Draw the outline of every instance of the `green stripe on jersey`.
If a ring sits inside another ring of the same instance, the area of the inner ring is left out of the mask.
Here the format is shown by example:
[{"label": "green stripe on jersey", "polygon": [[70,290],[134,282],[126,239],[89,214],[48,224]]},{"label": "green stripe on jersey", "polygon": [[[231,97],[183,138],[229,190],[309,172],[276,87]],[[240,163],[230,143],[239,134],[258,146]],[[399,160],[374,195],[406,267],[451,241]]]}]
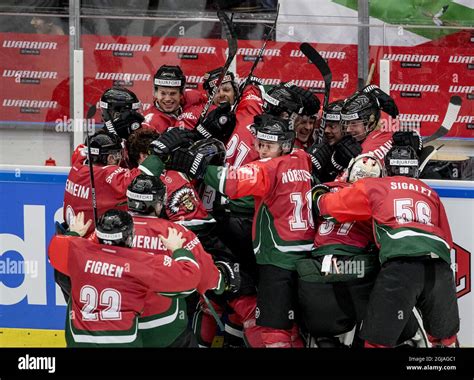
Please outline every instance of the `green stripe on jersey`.
[{"label": "green stripe on jersey", "polygon": [[313,240],[284,241],[279,235],[276,230],[273,217],[269,211],[267,206],[263,205],[260,209],[256,219],[256,234],[253,243],[257,264],[266,265],[272,265],[289,270],[295,270],[296,261],[302,258],[310,257],[310,252],[313,247]]},{"label": "green stripe on jersey", "polygon": [[448,243],[440,237],[422,230],[414,228],[392,228],[388,226],[381,225],[375,222],[375,234],[377,241],[380,246],[380,260],[382,264],[388,259],[395,257],[413,257],[434,254],[438,256],[450,264],[450,249]]}]

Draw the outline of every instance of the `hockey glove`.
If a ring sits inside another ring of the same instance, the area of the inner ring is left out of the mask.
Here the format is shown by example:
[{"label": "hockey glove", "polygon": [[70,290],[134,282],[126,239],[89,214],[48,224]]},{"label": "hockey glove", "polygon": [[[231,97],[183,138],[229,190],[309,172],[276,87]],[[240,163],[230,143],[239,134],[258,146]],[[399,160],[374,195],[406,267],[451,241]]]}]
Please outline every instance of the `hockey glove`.
[{"label": "hockey glove", "polygon": [[302,101],[303,105],[303,115],[311,116],[316,114],[320,108],[320,101],[312,92],[295,85],[289,87],[291,91],[300,97]]},{"label": "hockey glove", "polygon": [[377,85],[369,85],[364,87],[362,91],[369,94],[373,95],[378,101],[382,110],[392,117],[394,118],[398,116],[399,112],[398,108],[393,98],[380,89]]},{"label": "hockey glove", "polygon": [[312,195],[312,212],[315,222],[320,215],[318,203],[319,198],[330,191],[329,187],[323,184],[317,184],[311,189]]},{"label": "hockey glove", "polygon": [[331,158],[331,163],[335,169],[339,172],[348,167],[349,164],[352,159],[362,153],[362,149],[361,144],[355,140],[355,138],[349,135],[345,135],[334,147],[334,152]]},{"label": "hockey glove", "polygon": [[[194,142],[194,138],[195,134],[190,130],[177,128],[172,128],[161,135],[158,139],[151,142],[150,145],[150,152],[159,156],[163,158],[166,157],[174,151],[181,147],[187,146]],[[166,159],[163,161],[167,161]]]},{"label": "hockey glove", "polygon": [[197,126],[195,130],[203,137],[200,138],[208,138],[212,137],[225,142],[231,135],[235,127],[236,122],[235,113],[232,112],[230,103],[226,102],[221,102],[217,108],[210,112],[201,124]]},{"label": "hockey glove", "polygon": [[326,142],[316,143],[308,148],[307,152],[310,156],[311,160],[313,164],[313,171],[317,176],[323,168],[327,165],[331,158],[332,153],[334,148]]},{"label": "hockey glove", "polygon": [[410,146],[419,154],[423,148],[423,145],[421,137],[417,131],[413,130],[408,132],[395,132],[392,137],[395,146]]},{"label": "hockey glove", "polygon": [[141,124],[144,120],[144,117],[140,113],[132,111],[128,111],[123,114],[118,118],[113,121],[109,120],[110,121],[105,122],[104,127],[109,133],[117,135],[123,139],[128,139],[131,133],[140,128],[141,128]]},{"label": "hockey glove", "polygon": [[172,153],[170,158],[165,164],[167,169],[181,172],[187,175],[191,178],[201,179],[204,175],[207,164],[203,154],[190,151],[186,148],[180,148]]},{"label": "hockey glove", "polygon": [[220,272],[223,278],[224,282],[224,291],[232,293],[237,293],[240,288],[241,280],[239,268],[239,264],[222,261],[216,261],[215,264],[217,268]]}]

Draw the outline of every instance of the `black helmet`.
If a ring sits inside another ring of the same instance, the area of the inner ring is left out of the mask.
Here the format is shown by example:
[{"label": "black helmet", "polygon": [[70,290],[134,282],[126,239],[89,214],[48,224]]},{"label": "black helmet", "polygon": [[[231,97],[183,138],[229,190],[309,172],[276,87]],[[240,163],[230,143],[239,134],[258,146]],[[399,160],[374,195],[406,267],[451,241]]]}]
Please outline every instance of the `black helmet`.
[{"label": "black helmet", "polygon": [[276,116],[280,116],[283,112],[287,112],[290,116],[294,113],[295,114],[302,114],[304,107],[301,98],[282,83],[271,88],[267,93],[264,94],[264,100],[263,109],[265,113],[270,114]]},{"label": "black helmet", "polygon": [[144,174],[141,174],[133,179],[126,192],[127,198],[127,202],[129,210],[143,214],[151,214],[155,212],[156,203],[160,202],[161,204],[165,203],[166,193],[166,188],[163,182],[157,177]]},{"label": "black helmet", "polygon": [[384,161],[385,165],[385,169],[387,176],[403,176],[417,178],[419,175],[419,160],[416,151],[410,146],[393,146],[388,152],[385,157]]},{"label": "black helmet", "polygon": [[341,110],[344,103],[344,100],[341,99],[330,103],[328,105],[323,111],[323,114],[322,118],[326,121],[324,122],[340,122],[341,120]]},{"label": "black helmet", "polygon": [[226,156],[226,152],[225,145],[220,140],[213,138],[206,138],[198,141],[192,144],[188,149],[194,153],[203,155],[205,160],[208,165],[213,165],[220,166],[224,165],[225,160]]},{"label": "black helmet", "polygon": [[363,121],[366,134],[372,131],[376,126],[380,118],[380,105],[375,97],[368,93],[356,92],[344,102],[340,112],[341,114],[341,120],[345,131],[347,126],[350,121],[359,120]]},{"label": "black helmet", "polygon": [[117,159],[121,159],[122,147],[122,141],[120,137],[116,135],[100,131],[90,138],[90,148],[92,160],[93,163],[97,163],[107,165],[107,159],[110,154],[115,155]]},{"label": "black helmet", "polygon": [[154,77],[154,88],[156,92],[158,86],[167,87],[175,87],[179,88],[181,92],[183,91],[186,83],[186,78],[180,66],[176,66],[162,65],[157,71]]},{"label": "black helmet", "polygon": [[254,116],[254,124],[250,127],[258,140],[273,142],[278,142],[282,149],[283,154],[289,153],[292,150],[295,137],[295,132],[290,127],[289,121],[273,115],[267,114]]},{"label": "black helmet", "polygon": [[100,103],[100,107],[102,111],[102,117],[105,122],[117,120],[123,113],[136,112],[141,108],[141,103],[135,94],[131,91],[125,88],[118,87],[114,87],[105,91],[101,97]]},{"label": "black helmet", "polygon": [[100,244],[104,244],[118,246],[131,247],[133,243],[134,228],[132,216],[124,211],[114,209],[110,209],[103,214],[99,219],[95,232]]},{"label": "black helmet", "polygon": [[[205,91],[209,94],[211,94],[215,86],[217,80],[223,71],[223,67],[219,67],[204,74],[204,80],[203,87]],[[238,85],[236,81],[234,73],[228,70],[221,83],[222,84],[230,82],[234,90],[235,96],[236,98],[239,92]]]}]

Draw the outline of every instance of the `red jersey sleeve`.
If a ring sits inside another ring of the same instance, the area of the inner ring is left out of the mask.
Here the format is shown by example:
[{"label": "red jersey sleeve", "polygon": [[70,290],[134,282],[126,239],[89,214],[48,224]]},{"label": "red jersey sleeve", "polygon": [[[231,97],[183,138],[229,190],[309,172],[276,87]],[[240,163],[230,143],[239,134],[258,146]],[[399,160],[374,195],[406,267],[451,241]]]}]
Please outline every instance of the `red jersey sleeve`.
[{"label": "red jersey sleeve", "polygon": [[356,182],[353,186],[344,188],[337,192],[325,194],[318,199],[318,207],[322,216],[334,218],[337,222],[342,223],[351,221],[364,220],[370,219],[372,216],[372,211],[370,206],[366,189],[362,180]]}]

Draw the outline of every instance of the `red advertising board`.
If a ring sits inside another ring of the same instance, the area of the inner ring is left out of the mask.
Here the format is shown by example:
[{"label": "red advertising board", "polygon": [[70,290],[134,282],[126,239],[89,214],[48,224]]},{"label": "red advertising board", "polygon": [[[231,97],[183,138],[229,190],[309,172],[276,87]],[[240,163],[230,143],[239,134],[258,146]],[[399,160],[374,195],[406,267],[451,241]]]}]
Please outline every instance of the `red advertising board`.
[{"label": "red advertising board", "polygon": [[[371,46],[370,59],[377,62],[382,58],[391,59],[391,94],[397,102],[401,120],[420,122],[422,135],[430,135],[437,129],[442,121],[450,96],[461,95],[463,103],[459,117],[448,136],[459,138],[474,138],[474,55],[470,44],[459,43],[459,39],[449,36],[444,44],[439,41],[414,47],[399,47]],[[181,66],[187,77],[187,87],[201,89],[203,73],[224,64],[227,45],[226,40],[148,37],[133,36],[127,37],[84,35],[81,42],[84,52],[85,110],[98,101],[102,92],[113,85],[123,85],[135,92],[144,104],[144,110],[151,105],[153,93],[153,76],[159,66],[164,64]],[[69,63],[68,36],[55,36],[2,33],[0,37],[0,122],[54,122],[57,118],[69,117]],[[320,74],[299,50],[299,42],[274,42],[270,41],[266,47],[263,58],[253,73],[269,85],[292,80],[297,84],[313,91],[323,97],[324,83]],[[357,46],[337,44],[312,44],[327,59],[333,75],[330,101],[350,96],[357,88]],[[236,63],[238,77],[246,78],[263,41],[240,40]],[[378,83],[377,69],[372,83]]]}]

